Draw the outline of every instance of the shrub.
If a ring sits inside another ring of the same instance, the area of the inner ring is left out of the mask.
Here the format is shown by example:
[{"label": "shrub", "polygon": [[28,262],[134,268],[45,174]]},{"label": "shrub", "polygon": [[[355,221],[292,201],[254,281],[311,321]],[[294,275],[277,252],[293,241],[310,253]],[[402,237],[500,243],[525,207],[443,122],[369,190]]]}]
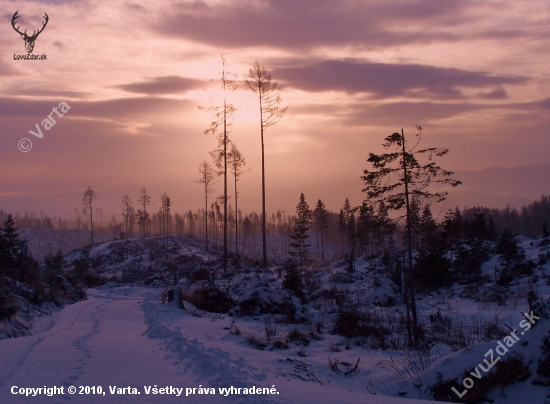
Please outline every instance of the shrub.
[{"label": "shrub", "polygon": [[227,313],[230,309],[234,307],[234,300],[228,294],[213,286],[201,286],[186,294],[186,300],[194,304],[199,309],[216,313]]}]

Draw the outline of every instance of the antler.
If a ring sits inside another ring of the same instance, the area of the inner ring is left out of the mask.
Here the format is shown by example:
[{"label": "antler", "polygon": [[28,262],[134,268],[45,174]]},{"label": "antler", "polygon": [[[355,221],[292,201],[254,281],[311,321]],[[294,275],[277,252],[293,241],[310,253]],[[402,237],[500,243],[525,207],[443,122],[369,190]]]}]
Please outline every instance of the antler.
[{"label": "antler", "polygon": [[23,34],[18,28],[20,27],[15,27],[16,19],[19,18],[18,11],[16,11],[13,16],[11,22],[13,29],[21,35],[26,35],[26,30]]},{"label": "antler", "polygon": [[47,14],[45,12],[44,20],[45,18],[45,23],[44,21],[43,26],[35,35],[33,30],[33,37],[35,37],[35,38],[43,31],[47,24],[49,20],[49,18]]},{"label": "antler", "polygon": [[36,39],[37,36],[43,31],[47,24],[49,20],[49,18],[47,14],[44,15],[45,22],[43,22],[43,27],[36,32],[36,30],[33,30],[33,34],[29,37],[27,34],[27,30],[24,32],[19,31],[19,26],[15,27],[16,21],[16,19],[19,18],[18,11],[16,11],[12,18],[12,22],[11,22],[13,29],[21,35],[27,38],[31,38]]}]

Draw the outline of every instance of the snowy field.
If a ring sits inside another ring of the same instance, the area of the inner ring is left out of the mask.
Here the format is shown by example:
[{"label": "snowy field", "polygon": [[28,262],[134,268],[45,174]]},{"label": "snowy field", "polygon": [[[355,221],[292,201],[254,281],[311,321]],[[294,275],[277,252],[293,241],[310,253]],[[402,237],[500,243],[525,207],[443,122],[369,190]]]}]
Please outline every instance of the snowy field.
[{"label": "snowy field", "polygon": [[[317,355],[310,358],[301,358],[293,352],[279,351],[258,351],[243,342],[243,338],[228,334],[229,318],[208,319],[196,317],[173,306],[159,304],[158,291],[137,287],[104,288],[88,291],[88,300],[71,305],[52,316],[39,321],[36,335],[0,341],[0,403],[171,403],[182,402],[205,403],[361,403],[413,404],[422,401],[402,399],[369,394],[364,378],[350,379],[331,373],[327,366],[317,362],[326,362],[326,356],[319,345]],[[10,394],[13,386],[31,388],[59,386],[64,388],[65,394],[51,397],[40,395],[32,397]],[[221,395],[218,388],[231,386],[246,388],[255,387],[270,388],[274,385],[278,395]],[[68,386],[101,386],[106,395],[67,394]],[[146,394],[146,386],[183,388],[183,396]],[[192,394],[186,397],[186,388],[213,387],[216,395]],[[133,387],[140,395],[110,394],[109,386],[120,388]],[[306,382],[293,375],[298,375],[317,380]]]}]

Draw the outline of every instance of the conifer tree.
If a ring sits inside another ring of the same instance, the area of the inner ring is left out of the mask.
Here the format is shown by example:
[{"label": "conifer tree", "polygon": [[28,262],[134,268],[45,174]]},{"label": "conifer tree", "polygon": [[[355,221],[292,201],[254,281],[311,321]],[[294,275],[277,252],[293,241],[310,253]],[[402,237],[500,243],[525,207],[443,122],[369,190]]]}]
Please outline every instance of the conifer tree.
[{"label": "conifer tree", "polygon": [[[410,202],[412,196],[425,200],[439,202],[445,199],[447,192],[443,191],[432,192],[428,185],[446,185],[457,186],[461,182],[450,178],[453,173],[443,169],[434,162],[433,157],[441,157],[448,153],[448,149],[438,148],[431,148],[416,150],[421,138],[422,128],[418,126],[418,141],[413,147],[407,148],[404,131],[396,132],[385,138],[384,148],[393,148],[394,152],[378,155],[370,153],[367,161],[372,164],[373,170],[364,170],[364,174],[361,178],[365,181],[366,186],[363,190],[367,195],[367,199],[378,200],[384,200],[390,210],[400,211],[405,209],[405,214],[401,217],[406,217],[407,229],[408,274],[407,285],[408,295],[407,306],[412,315],[412,328],[407,314],[407,325],[410,345],[417,347],[419,343],[419,331],[416,307],[413,268],[413,247]],[[422,156],[426,156],[428,161],[423,163],[419,161]]]},{"label": "conifer tree", "polygon": [[290,236],[292,241],[288,244],[291,248],[289,253],[298,267],[298,271],[302,273],[303,268],[308,262],[308,256],[310,244],[307,241],[310,236],[309,231],[312,218],[312,213],[306,201],[303,193],[302,192],[299,202],[296,207],[296,221],[293,234]]},{"label": "conifer tree", "polygon": [[0,265],[3,269],[7,269],[16,265],[17,250],[19,242],[18,230],[14,219],[12,215],[9,213],[4,223],[0,235]]},{"label": "conifer tree", "polygon": [[313,212],[313,216],[318,234],[320,234],[321,244],[321,261],[323,262],[325,261],[324,250],[324,236],[326,231],[328,227],[328,212],[326,208],[324,203],[319,199]]}]

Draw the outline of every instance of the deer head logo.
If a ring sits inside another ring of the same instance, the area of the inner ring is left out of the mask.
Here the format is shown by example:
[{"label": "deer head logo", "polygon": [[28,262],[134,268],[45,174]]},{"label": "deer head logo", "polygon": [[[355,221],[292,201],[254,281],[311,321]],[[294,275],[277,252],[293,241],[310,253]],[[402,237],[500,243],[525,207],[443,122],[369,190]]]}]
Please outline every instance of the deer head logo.
[{"label": "deer head logo", "polygon": [[23,32],[19,31],[19,26],[15,27],[16,20],[19,16],[17,10],[16,13],[13,15],[11,23],[14,30],[19,33],[24,40],[26,49],[29,54],[33,52],[35,41],[40,33],[43,31],[47,24],[49,19],[48,15],[45,13],[44,17],[45,21],[43,24],[43,27],[36,32],[34,29],[32,35],[27,35],[27,29]]}]

